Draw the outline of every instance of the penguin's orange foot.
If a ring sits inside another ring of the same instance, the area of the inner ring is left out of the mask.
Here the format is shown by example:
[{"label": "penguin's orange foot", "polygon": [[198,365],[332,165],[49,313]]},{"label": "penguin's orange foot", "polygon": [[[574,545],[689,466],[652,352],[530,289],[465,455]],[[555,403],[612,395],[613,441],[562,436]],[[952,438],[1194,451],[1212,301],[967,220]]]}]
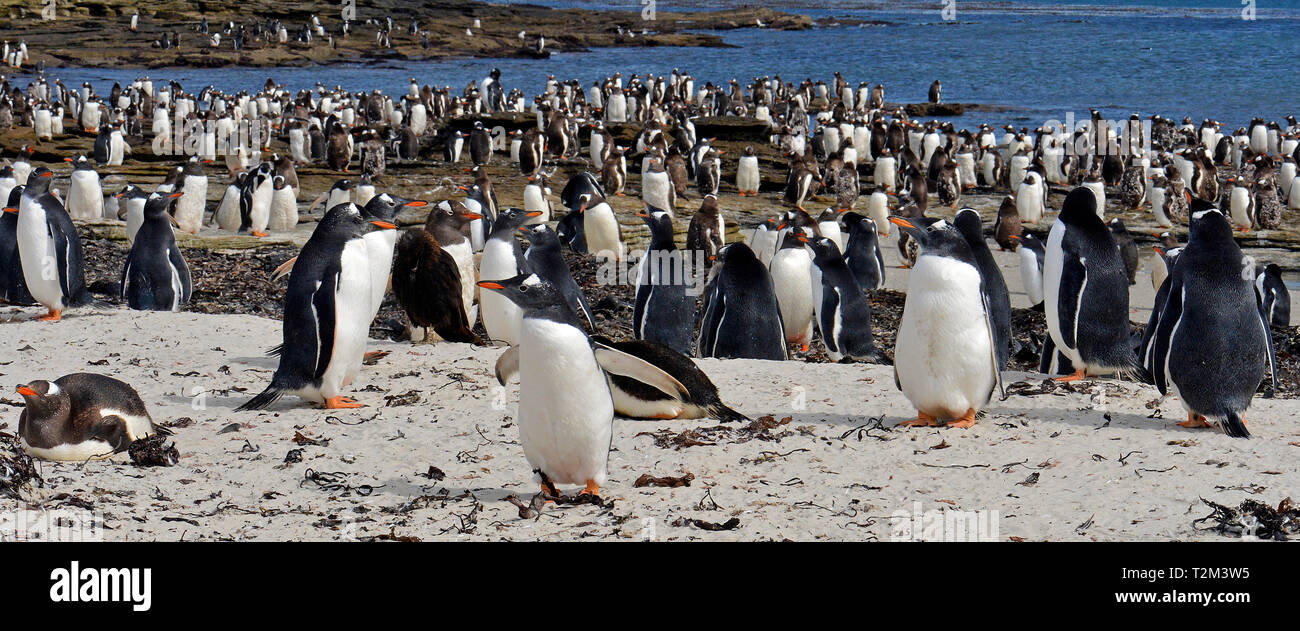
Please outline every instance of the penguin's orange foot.
[{"label": "penguin's orange foot", "polygon": [[43,316],[36,318],[37,321],[51,321],[56,322],[61,320],[61,310],[49,309],[47,314]]},{"label": "penguin's orange foot", "polygon": [[270,236],[269,233],[264,232],[260,231],[254,231],[250,234],[255,237],[261,238],[265,237]]},{"label": "penguin's orange foot", "polygon": [[801,352],[808,353],[809,349],[810,348],[808,344],[802,344],[801,347]]},{"label": "penguin's orange foot", "polygon": [[972,407],[964,415],[945,424],[945,427],[958,428],[969,428],[973,426],[975,422],[975,411]]},{"label": "penguin's orange foot", "polygon": [[935,417],[919,411],[917,418],[899,423],[898,427],[922,427],[939,426],[938,419]]},{"label": "penguin's orange foot", "polygon": [[360,408],[364,406],[346,397],[339,396],[326,399],[325,406],[328,409],[345,409]]},{"label": "penguin's orange foot", "polygon": [[599,487],[593,480],[587,480],[585,489],[577,494],[580,496],[587,495],[595,497],[599,497]]},{"label": "penguin's orange foot", "polygon": [[1055,378],[1054,381],[1059,383],[1068,382],[1079,381],[1083,380],[1085,376],[1083,370],[1076,370],[1073,375]]},{"label": "penguin's orange foot", "polygon": [[370,351],[363,354],[363,361],[374,361],[380,359],[389,355],[391,353],[388,351]]},{"label": "penguin's orange foot", "polygon": [[1178,426],[1189,428],[1209,428],[1214,426],[1208,423],[1205,417],[1201,415],[1189,412],[1187,421],[1177,423]]},{"label": "penguin's orange foot", "polygon": [[616,193],[616,196],[623,197],[625,196],[625,194],[621,192],[617,192],[619,193]]}]

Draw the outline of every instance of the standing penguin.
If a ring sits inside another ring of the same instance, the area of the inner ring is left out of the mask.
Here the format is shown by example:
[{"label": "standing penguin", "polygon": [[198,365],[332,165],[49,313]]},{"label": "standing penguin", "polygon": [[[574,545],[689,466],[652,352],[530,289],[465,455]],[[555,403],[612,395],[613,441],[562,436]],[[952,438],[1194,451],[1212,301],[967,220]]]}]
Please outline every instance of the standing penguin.
[{"label": "standing penguin", "polygon": [[[478,276],[483,281],[496,281],[513,278],[527,271],[527,263],[519,243],[515,236],[528,219],[529,213],[517,208],[508,208],[499,212],[492,231],[483,249]],[[480,310],[486,331],[491,340],[504,342],[512,346],[519,343],[520,308],[506,296],[498,292],[480,294]]]},{"label": "standing penguin", "polygon": [[273,179],[273,191],[271,203],[270,217],[267,226],[269,230],[280,232],[291,232],[296,228],[299,220],[297,201],[294,189],[283,175],[276,174]]},{"label": "standing penguin", "polygon": [[891,217],[891,221],[908,233],[918,244],[921,250],[911,275],[895,348],[895,384],[917,409],[917,418],[902,422],[900,426],[927,426],[972,427],[978,411],[990,401],[995,388],[1001,388],[1001,376],[991,312],[979,268],[963,235],[941,219],[925,229],[906,219]]},{"label": "standing penguin", "polygon": [[[371,321],[377,315],[390,282],[396,244],[399,235],[396,230],[378,230],[366,233],[363,237],[366,254],[369,260],[370,280],[370,289],[369,312]],[[396,224],[396,217],[401,208],[419,208],[427,205],[424,201],[401,199],[385,193],[374,197],[361,209],[362,217],[376,225]]]},{"label": "standing penguin", "polygon": [[1256,279],[1256,289],[1261,301],[1261,305],[1266,322],[1274,326],[1285,327],[1289,326],[1290,301],[1289,292],[1281,275],[1281,268],[1276,264],[1270,263],[1258,272]]},{"label": "standing penguin", "polygon": [[79,156],[75,159],[65,157],[65,161],[74,163],[74,169],[70,177],[70,184],[66,206],[67,213],[74,220],[88,221],[101,219],[104,215],[104,197],[99,175],[85,156]]},{"label": "standing penguin", "polygon": [[171,435],[171,430],[154,424],[142,399],[130,385],[111,377],[90,373],[73,373],[59,378],[52,382],[40,380],[17,386],[17,392],[24,398],[25,407],[18,419],[18,436],[23,449],[34,457],[55,461],[82,461],[107,458],[127,450],[132,442],[157,434]]},{"label": "standing penguin", "polygon": [[17,241],[25,282],[33,298],[47,309],[47,314],[37,319],[44,321],[59,321],[64,308],[89,304],[90,297],[86,290],[84,276],[84,262],[80,237],[74,224],[61,203],[49,190],[54,174],[42,166],[33,171],[23,192],[17,208],[6,208],[5,212],[18,212]]},{"label": "standing penguin", "polygon": [[648,170],[642,173],[642,200],[645,204],[662,209],[671,213],[675,212],[676,195],[674,185],[669,176],[662,158],[656,156],[648,159]]},{"label": "standing penguin", "polygon": [[638,270],[632,326],[634,339],[660,342],[681,353],[690,354],[694,321],[694,302],[686,292],[687,278],[682,255],[673,242],[672,215],[663,209],[647,207],[646,212],[639,214],[651,230],[651,242],[638,266]]},{"label": "standing penguin", "polygon": [[586,326],[588,331],[596,331],[591,310],[584,295],[574,279],[568,265],[564,260],[558,235],[546,224],[535,224],[519,228],[529,241],[529,246],[524,255],[529,270],[554,286],[561,293],[572,310]]},{"label": "standing penguin", "polygon": [[475,166],[480,166],[489,164],[492,157],[492,139],[488,131],[483,125],[481,121],[475,121],[473,128],[470,133],[469,144],[471,159]]},{"label": "standing penguin", "polygon": [[178,192],[164,195],[155,193],[146,200],[143,220],[124,265],[121,280],[121,297],[132,310],[179,311],[181,305],[189,302],[191,291],[191,276],[187,265],[175,241],[172,219],[168,215],[171,206],[185,194]]},{"label": "standing penguin", "polygon": [[1009,195],[1004,197],[998,210],[994,227],[995,241],[1002,251],[1014,251],[1018,248],[1022,230],[1021,222],[1014,197]]},{"label": "standing penguin", "polygon": [[[36,303],[28,290],[24,276],[18,245],[18,213],[0,212],[0,302],[21,305],[31,305]],[[8,193],[8,201],[4,208],[17,208],[21,200],[22,193],[25,187],[16,186]]]},{"label": "standing penguin", "polygon": [[293,394],[310,401],[323,402],[326,408],[354,408],[362,406],[351,398],[342,396],[342,390],[359,372],[370,324],[370,267],[363,235],[373,229],[396,229],[392,223],[365,220],[356,206],[349,203],[336,206],[326,213],[301,251],[293,268],[285,296],[283,335],[279,364],[268,388],[236,410],[263,409],[286,394]]},{"label": "standing penguin", "polygon": [[1019,250],[1021,278],[1032,310],[1044,311],[1043,280],[1043,264],[1045,256],[1045,250],[1043,242],[1032,233],[1023,236],[1020,240]]},{"label": "standing penguin", "polygon": [[812,257],[805,245],[807,239],[802,228],[795,227],[785,233],[781,246],[771,261],[770,271],[783,325],[786,343],[798,344],[803,352],[807,352],[811,343],[815,306],[813,299]]},{"label": "standing penguin", "polygon": [[600,258],[622,261],[626,253],[625,245],[622,239],[621,226],[616,219],[613,209],[605,199],[593,194],[584,194],[581,198],[580,205],[578,210],[582,220],[582,230],[588,251]]},{"label": "standing penguin", "polygon": [[1003,369],[1010,354],[1012,341],[1011,334],[1011,309],[1009,295],[1005,280],[984,239],[982,223],[978,212],[970,208],[964,208],[958,212],[952,224],[966,240],[980,274],[989,313],[989,318],[993,327],[998,370]]},{"label": "standing penguin", "polygon": [[178,188],[184,194],[175,204],[175,219],[179,229],[190,234],[197,234],[202,226],[207,198],[208,180],[203,164],[197,157],[191,157],[184,165],[182,178]]},{"label": "standing penguin", "polygon": [[[808,241],[814,253],[813,263],[819,268],[820,286],[814,286],[815,322],[824,342],[829,358],[834,362],[846,357],[852,359],[880,359],[872,337],[870,304],[856,279],[845,262],[834,241],[826,237],[819,237]],[[868,228],[873,236],[875,228]]]},{"label": "standing penguin", "polygon": [[755,150],[752,146],[746,146],[737,166],[736,184],[739,196],[757,196],[760,186],[760,176],[758,160]]},{"label": "standing penguin", "polygon": [[413,343],[432,341],[426,330],[431,329],[439,338],[451,341],[481,344],[481,340],[473,333],[462,295],[465,287],[473,278],[462,277],[456,260],[442,248],[432,233],[425,229],[415,228],[404,231],[396,243],[392,274],[392,288],[411,325],[413,331],[423,329],[423,334],[410,336]]},{"label": "standing penguin", "polygon": [[884,288],[886,275],[883,257],[879,242],[878,229],[873,218],[863,216],[857,213],[847,212],[844,216],[845,223],[849,228],[849,234],[843,256],[844,260],[859,288],[864,292],[870,292]]},{"label": "standing penguin", "polygon": [[714,269],[714,276],[705,290],[704,314],[697,346],[699,356],[706,357],[784,360],[788,358],[780,310],[770,274],[748,246],[742,243],[733,243],[724,248]]},{"label": "standing penguin", "polygon": [[144,208],[150,194],[137,186],[128,183],[122,190],[115,195],[118,201],[117,217],[126,221],[126,235],[129,246],[133,244],[137,233],[144,220]]},{"label": "standing penguin", "polygon": [[243,185],[248,173],[238,173],[227,187],[213,215],[212,221],[222,230],[237,231],[241,222],[240,208]]},{"label": "standing penguin", "polygon": [[1081,380],[1087,374],[1102,374],[1114,371],[1130,374],[1137,366],[1137,358],[1129,345],[1128,284],[1123,260],[1113,234],[1096,212],[1096,196],[1088,189],[1080,187],[1071,191],[1063,202],[1061,211],[1049,234],[1043,269],[1045,312],[1049,333],[1056,347],[1075,367],[1074,375],[1057,379],[1061,381]]},{"label": "standing penguin", "polygon": [[265,230],[269,222],[274,190],[272,175],[272,165],[268,162],[264,162],[253,172],[246,176],[241,194],[240,211],[241,221],[238,233],[250,233],[256,237],[270,236]]},{"label": "standing penguin", "polygon": [[519,345],[506,350],[497,361],[497,378],[504,384],[509,375],[518,373],[520,382],[519,405],[515,420],[520,432],[520,445],[539,480],[544,494],[558,497],[557,483],[585,485],[584,494],[597,495],[606,478],[606,466],[612,439],[614,410],[606,370],[652,383],[664,383],[664,389],[683,399],[691,396],[681,384],[650,364],[607,347],[594,346],[558,289],[535,275],[531,274],[493,281],[479,281],[479,286],[510,301],[521,313]]},{"label": "standing penguin", "polygon": [[1147,366],[1162,396],[1172,389],[1188,411],[1188,420],[1178,424],[1184,427],[1211,427],[1206,418],[1216,420],[1223,432],[1232,437],[1249,438],[1244,415],[1267,369],[1276,388],[1275,362],[1270,330],[1251,281],[1238,272],[1248,262],[1234,239],[1231,225],[1217,208],[1197,199],[1192,209],[1189,242],[1169,274],[1164,304],[1156,306],[1160,311]]},{"label": "standing penguin", "polygon": [[[717,197],[713,195],[704,196],[700,207],[692,217],[688,228],[685,247],[688,252],[702,252],[706,267],[710,265],[725,243],[725,223],[718,208]],[[671,241],[671,214],[670,216],[669,236]]]},{"label": "standing penguin", "polygon": [[1139,258],[1136,244],[1120,218],[1113,218],[1108,224],[1119,247],[1129,285],[1134,285],[1139,262]]},{"label": "standing penguin", "polygon": [[721,179],[721,161],[719,156],[725,152],[709,147],[696,166],[695,172],[698,190],[702,196],[717,195]]},{"label": "standing penguin", "polygon": [[1026,174],[1024,179],[1015,190],[1015,202],[1021,222],[1033,225],[1037,225],[1045,211],[1045,185],[1037,172],[1031,171]]}]

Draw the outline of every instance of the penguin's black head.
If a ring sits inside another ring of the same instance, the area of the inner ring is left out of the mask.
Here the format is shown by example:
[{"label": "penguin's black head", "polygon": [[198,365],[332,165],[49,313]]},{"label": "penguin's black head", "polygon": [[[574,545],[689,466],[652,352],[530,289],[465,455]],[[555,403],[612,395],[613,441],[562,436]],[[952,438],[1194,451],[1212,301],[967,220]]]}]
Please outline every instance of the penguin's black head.
[{"label": "penguin's black head", "polygon": [[644,211],[636,214],[647,224],[651,231],[653,245],[657,246],[666,240],[670,245],[674,234],[672,216],[663,209],[647,203]]},{"label": "penguin's black head", "polygon": [[806,231],[801,227],[796,226],[788,230],[784,236],[780,249],[803,248],[805,244],[809,241]]},{"label": "penguin's black head", "polygon": [[1209,204],[1209,207],[1191,211],[1190,215],[1188,247],[1194,244],[1235,244],[1232,226],[1220,210]]},{"label": "penguin's black head", "polygon": [[955,216],[953,222],[954,227],[967,239],[968,243],[983,240],[983,229],[981,217],[978,212],[972,208],[963,208]]},{"label": "penguin's black head", "polygon": [[483,219],[482,215],[471,211],[461,202],[454,200],[445,200],[434,206],[426,220],[425,229],[432,232],[435,226],[443,224],[448,225],[458,230],[462,226],[476,219]]},{"label": "penguin's black head", "polygon": [[30,175],[26,186],[25,193],[34,196],[39,196],[48,193],[49,189],[54,177],[54,173],[45,167],[37,167]]},{"label": "penguin's black head", "polygon": [[528,240],[531,246],[547,249],[554,249],[558,250],[560,246],[559,238],[556,232],[545,224],[538,224],[531,226],[525,226],[518,229]]},{"label": "penguin's black head", "polygon": [[567,303],[560,291],[551,283],[534,274],[521,274],[509,279],[490,281],[480,281],[476,284],[481,288],[491,290],[501,294],[526,311],[543,310],[560,307],[566,307]]},{"label": "penguin's black head", "polygon": [[145,204],[144,213],[145,217],[159,217],[167,214],[172,206],[184,193],[178,191],[168,194],[152,193],[148,198]]},{"label": "penguin's black head", "polygon": [[1097,200],[1095,195],[1090,189],[1080,186],[1072,190],[1066,197],[1062,204],[1062,208],[1058,218],[1062,222],[1079,226],[1106,227],[1096,212]]},{"label": "penguin's black head", "polygon": [[362,209],[362,213],[366,218],[379,220],[384,222],[393,223],[396,216],[401,208],[410,207],[415,208],[427,206],[427,202],[402,198],[383,193],[375,196]]},{"label": "penguin's black head", "polygon": [[193,156],[187,161],[183,167],[183,171],[185,175],[198,176],[205,176],[204,162],[196,156]]},{"label": "penguin's black head", "polygon": [[974,258],[967,240],[955,226],[941,219],[932,219],[927,227],[925,218],[907,218],[892,216],[888,219],[899,227],[910,237],[916,240],[921,249],[921,255],[932,255],[950,258],[974,265]]},{"label": "penguin's black head", "polygon": [[62,392],[57,384],[42,379],[25,384],[19,384],[16,388],[17,392],[23,397],[28,411],[28,419],[33,420],[37,417],[43,420],[53,417],[58,418],[65,417],[71,409],[66,393]]},{"label": "penguin's black head", "polygon": [[826,237],[819,237],[812,239],[808,239],[804,236],[802,239],[812,249],[814,256],[814,261],[819,267],[825,263],[842,258],[839,248],[835,241]]},{"label": "penguin's black head", "polygon": [[327,211],[316,228],[316,232],[328,235],[337,236],[346,239],[358,238],[371,231],[382,229],[395,229],[396,225],[390,222],[363,217],[359,208],[351,202],[346,202],[335,206]]},{"label": "penguin's black head", "polygon": [[494,233],[497,228],[503,228],[513,231],[524,225],[529,219],[541,216],[541,211],[526,211],[522,209],[514,207],[509,207],[499,212],[494,223]]}]

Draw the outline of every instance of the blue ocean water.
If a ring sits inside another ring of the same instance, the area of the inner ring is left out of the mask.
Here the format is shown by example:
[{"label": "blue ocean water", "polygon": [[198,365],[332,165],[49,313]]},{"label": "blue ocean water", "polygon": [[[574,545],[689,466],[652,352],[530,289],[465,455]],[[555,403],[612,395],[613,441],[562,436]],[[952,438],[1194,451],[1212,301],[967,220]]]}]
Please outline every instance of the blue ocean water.
[{"label": "blue ocean water", "polygon": [[[580,79],[584,85],[615,72],[668,74],[675,66],[695,75],[698,84],[779,74],[786,81],[831,80],[833,71],[841,71],[850,82],[884,83],[889,102],[924,101],[931,80],[942,80],[945,100],[1005,106],[1005,111],[975,113],[953,120],[960,127],[982,122],[1033,127],[1047,120],[1086,116],[1092,106],[1113,120],[1137,112],[1175,117],[1214,118],[1235,129],[1256,115],[1275,120],[1295,111],[1300,90],[1300,0],[1093,0],[1083,5],[1037,0],[980,1],[953,0],[948,14],[945,0],[851,2],[844,0],[749,1],[747,5],[767,5],[825,20],[807,32],[748,29],[717,31],[733,49],[668,47],[601,49],[583,53],[558,53],[546,60],[501,60],[469,59],[322,67],[266,69],[53,69],[49,73],[73,85],[89,80],[103,93],[116,81],[126,82],[140,75],[176,80],[192,91],[210,84],[222,90],[254,89],[270,76],[290,89],[339,84],[354,90],[375,88],[404,93],[409,78],[458,89],[499,66],[505,85],[536,93],[549,75]],[[655,0],[656,19],[672,19],[668,11],[709,9],[742,4],[693,0]],[[604,2],[530,0],[530,4],[558,7],[612,8],[640,11],[643,0]],[[856,24],[863,20],[884,22],[878,25]]]}]

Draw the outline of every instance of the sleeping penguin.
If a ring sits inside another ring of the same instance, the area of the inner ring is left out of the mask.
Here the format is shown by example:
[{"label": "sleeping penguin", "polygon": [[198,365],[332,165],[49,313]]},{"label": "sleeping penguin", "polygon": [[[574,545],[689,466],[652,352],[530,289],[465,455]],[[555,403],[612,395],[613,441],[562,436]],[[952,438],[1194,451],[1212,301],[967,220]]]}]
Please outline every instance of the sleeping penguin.
[{"label": "sleeping penguin", "polygon": [[394,224],[376,220],[367,221],[353,203],[337,205],[326,213],[301,251],[291,273],[285,296],[283,334],[279,364],[268,387],[260,394],[238,407],[237,411],[263,409],[287,394],[322,403],[328,408],[354,408],[362,406],[351,398],[342,396],[342,388],[353,380],[359,371],[369,331],[371,295],[370,267],[363,236],[374,229],[396,229]]},{"label": "sleeping penguin", "polygon": [[114,378],[90,373],[73,373],[59,378],[52,382],[40,380],[17,386],[17,391],[25,399],[25,407],[19,417],[18,434],[24,450],[34,457],[57,461],[79,461],[108,458],[127,449],[132,442],[155,434],[172,435],[171,430],[154,424],[142,400],[131,386]]}]

